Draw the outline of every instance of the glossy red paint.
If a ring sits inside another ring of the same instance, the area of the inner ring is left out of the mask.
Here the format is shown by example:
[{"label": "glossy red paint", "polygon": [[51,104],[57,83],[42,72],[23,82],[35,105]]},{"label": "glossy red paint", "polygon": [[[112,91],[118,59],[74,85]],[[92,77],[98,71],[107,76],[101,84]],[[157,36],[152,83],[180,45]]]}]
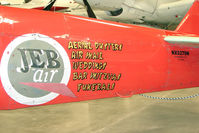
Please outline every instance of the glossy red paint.
[{"label": "glossy red paint", "polygon": [[[182,22],[177,31],[169,31],[112,22],[93,19],[65,14],[42,11],[21,9],[0,6],[0,17],[1,21],[0,26],[1,33],[0,38],[1,76],[0,93],[0,109],[14,109],[42,105],[46,105],[71,102],[112,97],[128,97],[137,94],[158,91],[162,91],[194,87],[199,86],[199,82],[198,78],[199,72],[199,44],[191,43],[170,43],[164,40],[167,36],[183,36],[198,38],[198,26],[199,16],[195,14],[199,9],[199,2],[196,1],[188,14],[192,16],[191,20],[184,20],[185,25]],[[62,92],[63,87],[67,89],[67,92]],[[187,32],[188,27],[195,27]],[[49,86],[57,85],[55,89]],[[48,98],[44,97],[48,94]],[[33,88],[26,88],[28,86]],[[52,94],[50,92],[57,92]]]}]

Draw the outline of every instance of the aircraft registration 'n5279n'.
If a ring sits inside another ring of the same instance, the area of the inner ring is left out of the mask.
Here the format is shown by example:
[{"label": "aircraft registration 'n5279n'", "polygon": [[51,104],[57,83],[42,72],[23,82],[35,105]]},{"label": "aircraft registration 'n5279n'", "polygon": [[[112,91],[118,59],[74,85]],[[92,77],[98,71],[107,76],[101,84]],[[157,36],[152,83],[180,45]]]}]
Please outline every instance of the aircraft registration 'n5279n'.
[{"label": "aircraft registration 'n5279n'", "polygon": [[162,30],[138,26],[88,18],[60,13],[41,11],[40,10],[22,9],[10,7],[0,6],[0,43],[0,75],[1,79],[0,88],[0,109],[11,109],[71,102],[103,98],[116,97],[129,97],[133,95],[151,92],[195,87],[199,86],[199,29],[198,25],[199,21],[199,1],[196,0],[191,8],[183,20],[175,31]]}]

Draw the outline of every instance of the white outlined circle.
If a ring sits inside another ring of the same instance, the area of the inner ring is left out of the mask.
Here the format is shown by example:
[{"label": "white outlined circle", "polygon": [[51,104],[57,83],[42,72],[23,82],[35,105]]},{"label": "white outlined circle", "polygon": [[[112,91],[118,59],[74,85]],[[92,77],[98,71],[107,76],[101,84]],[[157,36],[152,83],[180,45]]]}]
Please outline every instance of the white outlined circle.
[{"label": "white outlined circle", "polygon": [[[66,52],[62,46],[55,40],[45,35],[40,34],[36,33],[30,33],[32,34],[27,34],[20,36],[16,38],[8,45],[3,54],[0,65],[0,69],[1,81],[4,88],[7,94],[14,100],[19,103],[26,105],[38,105],[46,103],[56,98],[59,94],[55,93],[52,92],[44,96],[37,98],[31,98],[18,93],[12,85],[9,78],[8,71],[9,60],[13,51],[14,51],[17,46],[26,41],[38,40],[43,41],[47,43],[56,49],[59,53],[63,60],[64,67],[64,73],[62,79],[60,83],[67,85],[69,81],[71,73],[71,67],[69,58]],[[17,78],[15,77],[14,77],[12,78]]]}]

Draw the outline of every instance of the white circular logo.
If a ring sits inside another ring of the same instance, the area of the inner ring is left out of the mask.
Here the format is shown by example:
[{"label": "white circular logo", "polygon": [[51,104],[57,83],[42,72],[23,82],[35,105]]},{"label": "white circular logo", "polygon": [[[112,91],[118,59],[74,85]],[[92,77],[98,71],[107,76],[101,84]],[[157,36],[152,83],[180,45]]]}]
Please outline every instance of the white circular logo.
[{"label": "white circular logo", "polygon": [[66,52],[62,46],[58,42],[51,38],[47,36],[35,33],[36,34],[26,34],[18,37],[11,42],[7,47],[4,52],[2,57],[0,66],[1,76],[1,81],[6,92],[13,100],[22,104],[27,105],[37,105],[46,103],[56,98],[60,93],[56,93],[60,91],[55,89],[62,89],[61,87],[68,84],[71,72],[71,67],[69,58]]}]

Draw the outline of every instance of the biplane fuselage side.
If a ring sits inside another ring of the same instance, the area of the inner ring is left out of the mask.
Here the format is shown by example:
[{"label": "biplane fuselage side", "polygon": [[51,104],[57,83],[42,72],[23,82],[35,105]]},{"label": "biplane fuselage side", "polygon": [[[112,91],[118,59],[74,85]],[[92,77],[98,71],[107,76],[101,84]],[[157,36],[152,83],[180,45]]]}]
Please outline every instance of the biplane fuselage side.
[{"label": "biplane fuselage side", "polygon": [[[78,101],[120,96],[125,97],[131,96],[137,94],[157,91],[161,91],[194,87],[199,86],[199,81],[197,78],[199,74],[199,51],[197,41],[198,35],[196,34],[162,30],[112,22],[99,20],[64,14],[33,10],[21,9],[0,6],[0,50],[1,64],[0,69],[1,73],[0,96],[0,109],[13,109],[41,105],[45,105]],[[186,41],[190,39],[195,40],[194,42]],[[180,43],[179,38],[184,38]]]}]

